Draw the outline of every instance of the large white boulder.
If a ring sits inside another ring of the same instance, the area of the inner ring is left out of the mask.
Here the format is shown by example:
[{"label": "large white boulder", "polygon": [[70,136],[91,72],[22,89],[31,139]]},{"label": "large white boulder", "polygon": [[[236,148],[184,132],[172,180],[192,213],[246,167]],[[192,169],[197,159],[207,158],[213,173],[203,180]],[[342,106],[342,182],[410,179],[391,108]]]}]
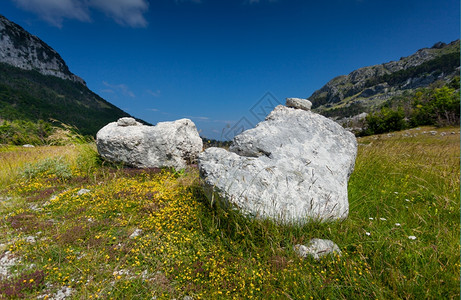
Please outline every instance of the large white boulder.
[{"label": "large white boulder", "polygon": [[184,169],[188,163],[194,163],[200,151],[202,151],[203,144],[195,125],[190,119],[182,119],[171,122],[161,122],[154,126],[147,126],[140,123],[131,118],[122,118],[115,122],[110,123],[104,127],[97,133],[96,138],[97,148],[100,155],[105,159],[112,162],[120,162],[130,166],[139,168],[160,167],[172,167],[176,169]]},{"label": "large white boulder", "polygon": [[357,141],[353,134],[345,130],[337,123],[310,111],[285,107],[279,105],[265,119],[254,128],[246,131],[235,137],[229,151],[219,148],[210,148],[199,155],[199,163],[200,173],[206,187],[207,195],[210,199],[223,201],[241,210],[246,214],[262,218],[270,218],[285,223],[304,223],[310,220],[327,221],[346,218],[349,210],[347,191],[347,184],[354,167],[357,150]]}]

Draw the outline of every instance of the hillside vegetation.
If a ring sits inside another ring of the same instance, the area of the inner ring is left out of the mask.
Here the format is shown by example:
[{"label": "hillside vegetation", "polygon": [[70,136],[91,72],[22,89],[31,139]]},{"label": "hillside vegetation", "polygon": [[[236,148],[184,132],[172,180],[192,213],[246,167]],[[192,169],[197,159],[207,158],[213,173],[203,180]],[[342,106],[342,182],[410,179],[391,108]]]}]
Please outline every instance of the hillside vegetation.
[{"label": "hillside vegetation", "polygon": [[[106,101],[80,83],[51,76],[43,75],[36,71],[26,71],[0,62],[0,127],[3,120],[10,121],[20,120],[34,123],[47,122],[51,119],[76,127],[84,135],[95,135],[97,131],[108,123],[129,115],[120,109]],[[0,141],[0,143],[7,143],[4,141]]]},{"label": "hillside vegetation", "polygon": [[[460,202],[459,128],[436,129],[424,127],[397,133],[360,138],[356,168],[349,181],[350,215],[345,221],[327,224],[310,223],[303,226],[281,226],[265,220],[248,219],[236,212],[222,210],[218,203],[209,203],[202,192],[196,166],[185,170],[129,169],[103,163],[96,154],[94,144],[29,148],[6,146],[0,149],[0,269],[8,270],[7,277],[0,280],[0,298],[46,298],[65,293],[76,299],[165,299],[191,297],[195,299],[403,299],[460,299]],[[326,238],[335,241],[341,249],[342,256],[327,257],[320,260],[298,258],[293,250],[294,244],[306,244],[310,238]]]},{"label": "hillside vegetation", "polygon": [[359,134],[364,135],[378,134],[383,133],[402,130],[408,128],[413,128],[426,125],[433,125],[439,127],[460,125],[460,106],[459,75],[450,84],[434,84],[427,88],[419,88],[413,92],[394,97],[387,101],[378,109],[374,112],[369,114],[365,119],[364,128]]}]

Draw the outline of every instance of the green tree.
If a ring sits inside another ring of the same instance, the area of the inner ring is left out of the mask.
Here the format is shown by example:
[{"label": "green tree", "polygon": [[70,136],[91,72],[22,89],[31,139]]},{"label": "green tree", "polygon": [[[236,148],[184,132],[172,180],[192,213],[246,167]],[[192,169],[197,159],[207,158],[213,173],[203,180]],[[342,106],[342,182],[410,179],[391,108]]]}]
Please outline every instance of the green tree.
[{"label": "green tree", "polygon": [[403,109],[401,108],[396,109],[396,110],[385,107],[383,107],[380,111],[370,114],[366,117],[367,127],[364,134],[379,134],[388,132],[401,130],[407,127],[407,124],[405,120],[405,115]]},{"label": "green tree", "polygon": [[455,91],[455,89],[446,85],[440,88],[430,89],[423,89],[415,93],[413,97],[413,110],[410,116],[410,122],[411,126],[430,125],[443,126],[459,124],[460,114],[460,100],[459,91]]},{"label": "green tree", "polygon": [[434,116],[436,123],[436,125],[441,126],[452,125],[459,124],[460,112],[460,105],[459,92],[455,93],[454,89],[449,88],[447,85],[443,87],[435,90],[434,95],[434,100],[432,104]]}]

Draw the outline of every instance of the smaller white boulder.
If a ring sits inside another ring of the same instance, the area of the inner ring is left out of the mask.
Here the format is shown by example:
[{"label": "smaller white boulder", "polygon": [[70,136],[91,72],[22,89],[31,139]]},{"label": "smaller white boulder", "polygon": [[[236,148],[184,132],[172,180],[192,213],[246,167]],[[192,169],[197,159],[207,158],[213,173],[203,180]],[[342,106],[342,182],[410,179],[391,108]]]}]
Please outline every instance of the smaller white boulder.
[{"label": "smaller white boulder", "polygon": [[137,122],[134,118],[120,118],[117,122],[110,123],[97,132],[96,139],[98,153],[105,159],[112,162],[120,162],[132,167],[143,168],[166,167],[172,167],[178,170],[185,168],[188,163],[194,163],[203,146],[203,144],[195,125],[190,119],[182,119],[171,122],[160,122],[155,126],[147,126]]}]

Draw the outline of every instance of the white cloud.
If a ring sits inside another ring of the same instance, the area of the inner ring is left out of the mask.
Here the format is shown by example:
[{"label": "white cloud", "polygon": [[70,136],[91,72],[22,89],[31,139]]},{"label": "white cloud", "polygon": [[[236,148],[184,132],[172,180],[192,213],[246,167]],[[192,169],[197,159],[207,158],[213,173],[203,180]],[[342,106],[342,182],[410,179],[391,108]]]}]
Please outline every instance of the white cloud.
[{"label": "white cloud", "polygon": [[147,0],[11,0],[16,3],[18,7],[36,14],[49,23],[54,26],[61,27],[64,19],[74,19],[79,21],[88,22],[92,21],[90,13],[91,9],[99,10],[111,18],[119,24],[131,27],[146,27],[148,23],[143,14],[148,11],[149,5]]},{"label": "white cloud", "polygon": [[147,0],[88,0],[88,5],[93,8],[100,10],[120,24],[132,27],[146,27],[148,24],[143,14],[148,11],[149,5]]},{"label": "white cloud", "polygon": [[159,90],[153,91],[149,89],[145,91],[150,95],[154,97],[160,97],[161,93],[161,91]]},{"label": "white cloud", "polygon": [[122,96],[127,96],[133,98],[135,98],[136,97],[134,93],[130,90],[128,86],[124,84],[111,84],[105,81],[103,81],[103,83],[105,86],[110,88],[110,90],[105,90],[108,91],[112,91],[112,92],[117,94],[118,93],[124,95]]},{"label": "white cloud", "polygon": [[63,19],[75,19],[81,21],[88,22],[91,20],[87,6],[80,0],[13,0],[19,7],[23,9],[34,13],[38,15],[43,19],[53,25],[53,26],[62,27]]}]

